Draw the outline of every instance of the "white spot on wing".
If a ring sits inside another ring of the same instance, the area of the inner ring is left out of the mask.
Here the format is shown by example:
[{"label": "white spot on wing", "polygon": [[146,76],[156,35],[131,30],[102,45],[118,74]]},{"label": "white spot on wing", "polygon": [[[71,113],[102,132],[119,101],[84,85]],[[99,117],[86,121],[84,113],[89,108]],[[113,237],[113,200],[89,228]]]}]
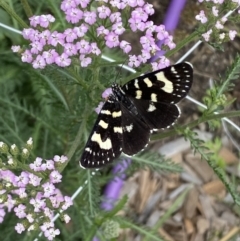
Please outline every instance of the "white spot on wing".
[{"label": "white spot on wing", "polygon": [[150,112],[152,112],[157,109],[156,108],[152,103],[149,105],[149,107],[147,111]]},{"label": "white spot on wing", "polygon": [[142,91],[141,90],[137,90],[136,93],[136,97],[134,98],[138,99],[141,99],[142,95]]},{"label": "white spot on wing", "polygon": [[101,110],[100,114],[101,113],[102,114],[111,115],[111,112],[108,110]]},{"label": "white spot on wing", "polygon": [[133,128],[133,124],[128,125],[130,126],[125,126],[124,128],[127,132],[131,132]]},{"label": "white spot on wing", "polygon": [[117,133],[123,133],[122,127],[114,127],[114,132]]},{"label": "white spot on wing", "polygon": [[[91,141],[97,142],[101,149],[110,150],[112,148],[112,144],[110,139],[108,138],[104,141],[102,141],[101,136],[101,135],[95,132],[94,133],[91,138]],[[93,155],[95,154],[94,152]]]},{"label": "white spot on wing", "polygon": [[136,89],[139,89],[138,79],[135,79],[134,85]]},{"label": "white spot on wing", "polygon": [[102,128],[107,129],[108,127],[108,123],[107,123],[102,120],[99,122],[99,124]]},{"label": "white spot on wing", "polygon": [[116,112],[115,110],[112,114],[112,116],[113,118],[120,117],[122,113],[121,112],[121,111]]},{"label": "white spot on wing", "polygon": [[164,84],[164,87],[162,87],[162,91],[163,90],[168,93],[172,93],[173,91],[173,83],[166,78],[163,72],[160,72],[156,74],[157,80],[160,81],[164,82],[165,86]]},{"label": "white spot on wing", "polygon": [[157,94],[153,93],[151,95],[151,99],[153,102],[157,102]]},{"label": "white spot on wing", "polygon": [[147,87],[152,87],[153,84],[152,83],[150,79],[149,78],[145,78],[143,81],[146,83]]}]

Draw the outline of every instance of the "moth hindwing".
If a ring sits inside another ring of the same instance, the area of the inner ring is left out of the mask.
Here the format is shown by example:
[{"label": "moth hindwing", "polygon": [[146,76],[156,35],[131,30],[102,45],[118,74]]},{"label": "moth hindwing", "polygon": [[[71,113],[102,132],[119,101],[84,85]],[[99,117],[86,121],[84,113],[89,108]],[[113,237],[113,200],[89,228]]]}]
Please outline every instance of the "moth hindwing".
[{"label": "moth hindwing", "polygon": [[112,85],[112,93],[105,102],[100,112],[84,149],[80,161],[80,165],[84,168],[98,168],[112,162],[115,158],[119,157],[122,152],[130,156],[139,152],[148,144],[151,132],[155,130],[168,127],[172,125],[180,115],[180,111],[176,104],[187,95],[191,87],[193,78],[193,69],[190,63],[185,62],[140,76],[130,81],[122,86],[115,84]]}]

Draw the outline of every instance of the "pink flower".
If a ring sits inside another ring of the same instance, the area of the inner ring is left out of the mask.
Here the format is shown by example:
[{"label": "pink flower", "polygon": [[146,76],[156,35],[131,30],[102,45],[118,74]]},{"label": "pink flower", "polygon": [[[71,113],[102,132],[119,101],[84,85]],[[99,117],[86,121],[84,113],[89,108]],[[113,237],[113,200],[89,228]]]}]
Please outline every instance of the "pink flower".
[{"label": "pink flower", "polygon": [[67,43],[68,42],[69,43],[75,41],[73,40],[77,39],[77,34],[72,30],[74,29],[66,29],[64,32],[65,38]]},{"label": "pink flower", "polygon": [[234,39],[237,34],[237,31],[235,30],[230,30],[229,33],[229,37],[231,40],[235,40]]},{"label": "pink flower", "polygon": [[56,57],[55,60],[55,62],[58,66],[63,67],[69,66],[71,64],[71,60],[67,54],[66,53],[62,53],[61,55]]},{"label": "pink flower", "polygon": [[118,35],[114,34],[116,33],[111,32],[105,36],[106,44],[109,48],[117,47],[119,44],[119,39]]},{"label": "pink flower", "polygon": [[55,190],[55,186],[51,183],[49,182],[47,182],[42,185],[42,186],[44,190],[44,197],[49,197],[53,194]]},{"label": "pink flower", "polygon": [[44,51],[42,54],[42,55],[45,60],[47,64],[52,64],[54,63],[57,56],[59,56],[55,49],[49,49],[48,51]]},{"label": "pink flower", "polygon": [[53,183],[57,183],[61,182],[62,176],[57,170],[55,170],[51,172],[50,175],[50,181]]},{"label": "pink flower", "polygon": [[47,240],[52,240],[56,237],[55,236],[60,234],[60,233],[59,229],[49,228],[51,229],[46,230],[44,233],[45,237],[49,239]]},{"label": "pink flower", "polygon": [[39,19],[39,23],[41,27],[46,28],[50,25],[48,24],[55,21],[55,19],[52,15],[48,14],[49,15],[41,15]]},{"label": "pink flower", "polygon": [[89,24],[92,25],[96,22],[96,20],[97,16],[95,12],[93,12],[85,11],[84,14],[84,21]]},{"label": "pink flower", "polygon": [[75,27],[73,28],[73,32],[75,32],[78,37],[83,37],[88,30],[88,26],[86,24],[82,23],[79,27]]},{"label": "pink flower", "polygon": [[79,60],[80,58],[80,63],[82,67],[87,67],[90,63],[91,65],[92,59],[89,57],[87,57],[83,54],[81,54]]},{"label": "pink flower", "polygon": [[29,165],[29,167],[33,170],[37,172],[37,171],[41,171],[42,158],[37,157],[34,162]]},{"label": "pink flower", "polygon": [[22,57],[21,58],[22,62],[24,62],[31,63],[33,59],[32,54],[28,49],[26,50],[22,53]]},{"label": "pink flower", "polygon": [[105,19],[110,16],[111,12],[111,10],[107,7],[103,5],[99,7],[98,6],[97,10],[99,14],[98,15],[100,19]]},{"label": "pink flower", "polygon": [[29,18],[30,22],[30,26],[35,27],[40,23],[40,16],[33,16]]},{"label": "pink flower", "polygon": [[24,231],[25,231],[25,228],[23,224],[21,223],[17,223],[15,227],[16,232],[20,234]]},{"label": "pink flower", "polygon": [[59,155],[55,155],[53,159],[55,163],[56,162],[64,163],[69,159],[67,157],[63,155],[60,157]]},{"label": "pink flower", "polygon": [[202,35],[202,36],[205,40],[207,43],[209,41],[210,35],[212,32],[211,28],[210,30],[203,34]]},{"label": "pink flower", "polygon": [[123,39],[120,43],[120,47],[123,51],[125,53],[129,53],[130,52],[132,48],[129,42],[128,42],[124,40]]},{"label": "pink flower", "polygon": [[83,13],[80,9],[76,8],[70,8],[65,12],[66,14],[66,20],[69,22],[74,24],[79,22],[83,17]]},{"label": "pink flower", "polygon": [[205,15],[204,11],[202,9],[198,15],[197,14],[195,18],[200,21],[202,22],[200,23],[206,23],[208,20],[206,16]]},{"label": "pink flower", "polygon": [[128,65],[131,67],[139,67],[140,63],[140,62],[136,55],[129,55],[129,60]]},{"label": "pink flower", "polygon": [[12,46],[11,48],[13,52],[19,52],[20,48],[20,46]]},{"label": "pink flower", "polygon": [[22,204],[19,204],[18,206],[14,208],[14,211],[17,217],[21,219],[22,218],[26,217],[26,211],[25,213],[26,206]]},{"label": "pink flower", "polygon": [[39,186],[42,179],[42,178],[39,177],[31,173],[29,175],[29,184],[32,184],[34,186]]}]

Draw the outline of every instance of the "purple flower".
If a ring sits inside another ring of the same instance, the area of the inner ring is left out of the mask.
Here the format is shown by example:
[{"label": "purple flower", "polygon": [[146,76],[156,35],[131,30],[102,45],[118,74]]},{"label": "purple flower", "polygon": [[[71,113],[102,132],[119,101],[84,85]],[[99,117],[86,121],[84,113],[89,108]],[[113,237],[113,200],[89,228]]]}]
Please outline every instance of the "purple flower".
[{"label": "purple flower", "polygon": [[49,197],[53,194],[55,190],[55,186],[51,183],[49,182],[47,182],[42,185],[42,186],[44,190],[44,192],[43,196],[45,197]]},{"label": "purple flower", "polygon": [[101,52],[97,45],[98,44],[94,42],[92,43],[91,44],[91,53],[92,53],[98,56],[100,53],[101,55]]},{"label": "purple flower", "polygon": [[113,32],[111,32],[105,36],[106,44],[109,48],[117,47],[119,44],[119,39],[118,35],[117,35]]},{"label": "purple flower", "polygon": [[121,22],[122,21],[121,17],[121,13],[119,12],[115,12],[111,14],[109,18],[112,23],[117,22]]},{"label": "purple flower", "polygon": [[80,9],[76,8],[70,8],[65,12],[66,14],[66,20],[69,22],[74,24],[79,22],[83,17],[83,13]]},{"label": "purple flower", "polygon": [[97,28],[97,36],[104,35],[105,35],[109,34],[109,30],[104,27],[105,26],[101,26]]},{"label": "purple flower", "polygon": [[66,29],[64,32],[64,34],[66,38],[66,42],[70,43],[74,41],[76,38],[77,40],[77,35],[73,29]]},{"label": "purple flower", "polygon": [[63,217],[63,219],[65,223],[70,223],[68,222],[72,219],[66,214],[64,214]]},{"label": "purple flower", "polygon": [[95,108],[95,112],[98,114],[99,114],[104,104],[105,103],[101,101],[100,103],[99,101],[98,107]]},{"label": "purple flower", "polygon": [[105,90],[104,91],[102,94],[102,98],[107,99],[112,93],[113,95],[112,88],[108,88]]},{"label": "purple flower", "polygon": [[[16,202],[17,201],[11,198],[13,197],[9,194],[8,193],[8,198],[6,202],[4,204],[6,208],[7,206],[8,212],[11,212],[12,208],[15,206]],[[0,215],[1,217],[1,213]]]},{"label": "purple flower", "polygon": [[43,209],[44,209],[46,205],[45,200],[43,200],[36,198],[35,199],[33,198],[31,199],[30,200],[30,204],[32,204],[34,208],[34,212],[40,212],[42,208]]},{"label": "purple flower", "polygon": [[22,218],[26,217],[26,213],[25,212],[26,206],[22,204],[19,204],[18,206],[14,208],[14,211],[17,217],[21,219]]},{"label": "purple flower", "polygon": [[16,180],[16,176],[12,171],[8,170],[0,170],[0,178],[4,180],[6,184],[4,185],[7,187],[15,186],[15,187],[17,186],[17,182],[14,180]]},{"label": "purple flower", "polygon": [[42,178],[39,177],[31,173],[29,175],[29,184],[32,184],[34,186],[39,186],[42,179]]},{"label": "purple flower", "polygon": [[79,27],[75,27],[73,28],[73,32],[75,32],[78,37],[83,37],[88,30],[88,26],[86,24],[82,23]]},{"label": "purple flower", "polygon": [[19,52],[20,48],[20,46],[12,46],[11,48],[13,52]]},{"label": "purple flower", "polygon": [[35,27],[40,23],[39,19],[40,21],[40,16],[33,16],[29,18],[30,22],[30,26]]},{"label": "purple flower", "polygon": [[54,22],[55,20],[55,19],[52,15],[48,14],[49,15],[41,15],[39,21],[40,26],[44,28],[47,28],[48,27],[50,22]]},{"label": "purple flower", "polygon": [[198,15],[197,14],[195,18],[200,21],[202,22],[200,23],[204,23],[203,24],[207,22],[208,20],[206,16],[205,15],[204,11],[202,9]]},{"label": "purple flower", "polygon": [[71,60],[67,54],[66,53],[62,53],[61,55],[56,57],[55,60],[55,62],[58,66],[63,67],[69,66],[71,64]]},{"label": "purple flower", "polygon": [[140,66],[140,62],[136,55],[129,55],[129,60],[128,65],[131,67],[139,67]]},{"label": "purple flower", "polygon": [[45,59],[40,55],[37,56],[37,57],[32,63],[33,68],[38,69],[44,69],[46,65]]},{"label": "purple flower", "polygon": [[42,159],[43,158],[37,157],[34,162],[29,165],[30,168],[36,172],[39,171],[41,171]]},{"label": "purple flower", "polygon": [[130,52],[132,48],[129,42],[128,42],[124,40],[123,39],[120,43],[120,47],[123,51],[125,53],[129,53]]},{"label": "purple flower", "polygon": [[48,29],[46,30],[45,30],[41,33],[39,35],[39,41],[43,46],[47,44],[49,36],[51,35],[51,33]]},{"label": "purple flower", "polygon": [[46,168],[49,170],[53,170],[54,168],[54,164],[53,160],[46,160]]},{"label": "purple flower", "polygon": [[99,14],[98,15],[100,19],[105,19],[110,16],[111,12],[111,10],[107,7],[103,5],[99,7],[98,6],[97,10]]},{"label": "purple flower", "polygon": [[5,210],[1,208],[3,207],[0,207],[0,208],[0,223],[2,223],[6,214]]},{"label": "purple flower", "polygon": [[75,0],[75,2],[79,5],[80,4],[82,8],[86,8],[88,5],[90,1],[91,0]]},{"label": "purple flower", "polygon": [[71,43],[67,43],[65,44],[64,45],[64,51],[69,57],[77,54],[77,50],[76,45],[75,45]]},{"label": "purple flower", "polygon": [[57,56],[59,56],[55,49],[49,49],[48,51],[44,51],[42,54],[42,56],[45,60],[47,64],[52,64],[54,63]]},{"label": "purple flower", "polygon": [[41,230],[44,232],[48,229],[54,227],[54,226],[53,222],[44,222],[43,225],[40,226]]},{"label": "purple flower", "polygon": [[81,54],[79,60],[80,58],[80,63],[82,67],[87,67],[90,63],[91,65],[92,59],[89,57],[84,56],[86,55]]},{"label": "purple flower", "polygon": [[20,234],[24,231],[25,231],[25,228],[23,224],[21,223],[17,223],[15,227],[16,232]]},{"label": "purple flower", "polygon": [[155,12],[152,4],[146,3],[143,7],[144,10],[147,14],[151,15],[155,14],[153,13]]},{"label": "purple flower", "polygon": [[26,50],[22,53],[22,57],[21,58],[22,62],[24,62],[31,63],[33,59],[31,52],[27,49],[28,50]]},{"label": "purple flower", "polygon": [[66,196],[64,198],[65,202],[62,206],[62,209],[65,210],[69,208],[69,207],[73,205],[72,199],[70,197]]},{"label": "purple flower", "polygon": [[47,240],[52,240],[56,237],[55,236],[60,234],[60,233],[59,229],[49,228],[51,229],[46,230],[44,233],[45,237],[49,239]]},{"label": "purple flower", "polygon": [[55,163],[56,162],[64,163],[69,159],[67,157],[63,155],[60,157],[59,155],[55,155],[53,159]]},{"label": "purple flower", "polygon": [[63,0],[61,3],[61,10],[65,11],[72,8],[75,8],[77,5],[75,1],[76,0]]},{"label": "purple flower", "polygon": [[43,50],[43,44],[42,44],[39,42],[34,42],[30,44],[32,46],[31,50],[30,50],[32,54],[37,54]]},{"label": "purple flower", "polygon": [[125,32],[125,28],[122,26],[122,22],[118,22],[114,24],[113,23],[112,28],[113,32],[117,34],[118,35],[120,35],[124,33]]},{"label": "purple flower", "polygon": [[[43,211],[44,211],[44,215],[47,217],[51,220],[53,218],[54,214],[54,212],[50,209],[47,207],[45,207]],[[51,201],[51,196],[50,199]]]},{"label": "purple flower", "polygon": [[230,30],[229,33],[229,37],[231,40],[235,40],[234,39],[237,34],[237,31],[235,30]]},{"label": "purple flower", "polygon": [[63,45],[64,43],[64,41],[65,35],[61,33],[58,33],[57,31],[53,31],[55,32],[51,33],[50,37],[49,35],[48,44],[49,44],[56,47],[57,45],[58,44]]},{"label": "purple flower", "polygon": [[61,182],[62,176],[57,170],[55,170],[51,172],[50,175],[50,181],[53,183],[57,183]]},{"label": "purple flower", "polygon": [[27,219],[29,223],[33,223],[34,221],[33,214],[27,214],[26,216],[26,220]]},{"label": "purple flower", "polygon": [[92,25],[96,22],[96,20],[97,16],[95,12],[93,12],[85,11],[83,15],[84,17],[84,21],[89,24]]},{"label": "purple flower", "polygon": [[25,192],[26,190],[26,188],[22,187],[14,191],[15,194],[16,192],[17,196],[18,194],[21,199],[23,198],[26,198],[27,197],[27,193]]},{"label": "purple flower", "polygon": [[157,38],[160,40],[163,40],[169,36],[168,32],[165,30],[165,26],[163,25],[159,25],[161,26],[157,26],[155,30],[156,30],[157,34]]},{"label": "purple flower", "polygon": [[18,187],[26,187],[26,184],[27,186],[29,180],[28,176],[28,172],[22,171],[24,172],[21,172],[20,176],[16,176],[15,179],[16,182]]},{"label": "purple flower", "polygon": [[91,49],[91,46],[88,41],[87,41],[83,39],[82,40],[76,43],[76,47],[80,54],[86,54],[90,53]]}]

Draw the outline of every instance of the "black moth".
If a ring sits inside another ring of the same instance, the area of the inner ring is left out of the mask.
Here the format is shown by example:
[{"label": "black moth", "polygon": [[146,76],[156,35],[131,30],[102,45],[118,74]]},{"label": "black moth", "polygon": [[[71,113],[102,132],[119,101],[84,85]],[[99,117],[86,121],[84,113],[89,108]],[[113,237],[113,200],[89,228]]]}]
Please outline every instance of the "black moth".
[{"label": "black moth", "polygon": [[115,84],[112,85],[112,94],[108,97],[101,110],[85,147],[79,164],[84,168],[98,168],[106,165],[112,162],[115,158],[119,157],[122,152],[130,156],[134,155],[143,149],[148,144],[151,132],[158,129],[166,128],[173,124],[180,115],[180,111],[176,104],[187,95],[192,85],[193,73],[193,69],[191,64],[184,62],[159,70],[146,74],[130,81],[122,86]]}]

